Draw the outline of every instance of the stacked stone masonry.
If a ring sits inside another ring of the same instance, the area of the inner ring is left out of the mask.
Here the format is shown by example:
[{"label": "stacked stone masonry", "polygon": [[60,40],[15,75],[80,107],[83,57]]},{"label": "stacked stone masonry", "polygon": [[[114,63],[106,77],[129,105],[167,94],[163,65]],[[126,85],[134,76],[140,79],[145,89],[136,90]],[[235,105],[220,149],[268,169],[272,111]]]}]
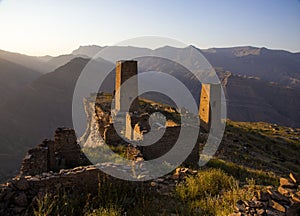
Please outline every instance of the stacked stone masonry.
[{"label": "stacked stone masonry", "polygon": [[58,128],[55,132],[54,140],[45,140],[35,148],[29,150],[27,154],[23,160],[20,171],[24,175],[32,175],[39,174],[44,172],[53,171],[59,171],[60,169],[71,168],[82,165],[86,165],[91,164],[84,154],[81,152],[81,148],[77,141],[74,129],[64,128]]}]

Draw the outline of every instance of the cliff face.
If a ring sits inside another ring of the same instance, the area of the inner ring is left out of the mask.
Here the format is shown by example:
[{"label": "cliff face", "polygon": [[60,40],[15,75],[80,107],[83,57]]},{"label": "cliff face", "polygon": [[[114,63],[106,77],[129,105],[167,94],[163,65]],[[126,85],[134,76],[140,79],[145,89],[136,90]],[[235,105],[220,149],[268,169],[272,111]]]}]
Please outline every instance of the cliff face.
[{"label": "cliff face", "polygon": [[256,78],[250,78],[232,75],[227,78],[224,89],[226,93],[228,115],[226,116],[230,119],[236,121],[245,121],[256,122],[260,121],[272,123],[279,123],[282,125],[287,125],[298,128],[300,120],[300,99],[300,90],[284,87],[263,81]]},{"label": "cliff face", "polygon": [[[107,95],[97,94],[97,96],[93,96],[89,98],[84,99],[84,108],[86,113],[87,119],[87,126],[85,131],[83,135],[81,136],[80,141],[81,146],[86,147],[90,147],[94,148],[96,147],[103,146],[105,140],[106,143],[113,145],[118,145],[124,143],[123,139],[117,134],[112,123],[111,114],[111,99],[112,101],[111,95]],[[93,101],[92,97],[96,97]]]},{"label": "cliff face", "polygon": [[104,131],[100,128],[98,123],[99,119],[99,117],[97,113],[96,112],[94,103],[87,99],[84,99],[84,107],[87,118],[87,126],[85,131],[81,138],[79,140],[81,146],[86,147],[93,147],[102,146],[103,144],[103,138],[101,137],[99,132],[101,132],[103,134]]}]

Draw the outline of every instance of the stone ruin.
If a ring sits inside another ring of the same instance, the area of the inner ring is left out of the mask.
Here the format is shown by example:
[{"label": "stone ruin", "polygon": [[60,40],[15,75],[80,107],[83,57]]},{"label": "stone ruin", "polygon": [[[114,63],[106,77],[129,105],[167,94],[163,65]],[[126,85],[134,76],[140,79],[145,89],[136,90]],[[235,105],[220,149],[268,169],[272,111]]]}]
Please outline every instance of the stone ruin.
[{"label": "stone ruin", "polygon": [[[99,167],[110,169],[110,166],[116,166],[116,164],[102,164],[92,165],[88,158],[84,155],[78,142],[74,130],[69,128],[59,128],[55,131],[54,140],[45,140],[34,148],[29,150],[22,163],[19,175],[4,184],[0,185],[0,215],[23,215],[27,208],[40,193],[51,192],[55,193],[61,188],[78,193],[95,190],[101,178],[109,178],[111,182],[120,181],[102,172]],[[131,96],[121,91],[116,95],[117,101],[115,105],[115,110],[111,111],[111,103],[103,103],[89,104],[88,100],[84,101],[89,120],[88,125],[88,130],[83,137],[83,141],[90,138],[90,142],[96,142],[95,134],[100,134],[109,145],[129,144],[121,138],[116,132],[113,125],[113,120],[112,115],[116,112],[124,115],[125,122],[125,137],[129,140],[139,140],[143,139],[143,135],[150,130],[149,121],[150,113],[143,113],[139,111],[139,102],[137,97],[130,108],[130,112],[124,112],[122,103],[120,99],[126,97],[131,101]],[[209,131],[211,116],[211,109],[210,104],[219,107],[212,95],[213,91],[220,91],[220,86],[212,86],[208,84],[202,86],[202,93],[199,111],[202,131],[199,134],[198,141],[191,153],[183,164],[195,167],[198,166],[200,147],[200,143],[204,142],[202,135]],[[136,161],[138,168],[141,161],[136,159],[135,155],[141,155],[144,159],[149,160],[159,157],[169,151],[176,142],[180,129],[180,125],[176,125],[170,126],[164,125],[165,132],[162,138],[152,145],[141,148],[130,146],[128,148],[130,152],[134,152],[134,156],[129,158]],[[123,82],[137,74],[137,61],[118,61],[116,71],[116,90],[119,89]],[[151,182],[151,187],[161,184],[166,186],[166,182],[170,181],[170,184],[175,185],[181,177],[187,173],[195,174],[198,171],[178,168],[174,175],[169,175]],[[126,171],[130,171],[132,167],[119,167],[119,169]],[[132,87],[131,91],[137,91],[137,79],[136,85]],[[141,178],[146,170],[141,169],[140,171]],[[102,94],[97,96],[108,97]]]},{"label": "stone ruin", "polygon": [[29,150],[27,154],[23,160],[20,171],[22,175],[34,175],[39,174],[44,172],[55,171],[59,171],[60,169],[73,168],[82,165],[87,165],[91,164],[91,163],[82,152],[80,146],[77,142],[77,139],[74,130],[69,128],[59,128],[55,131],[54,140],[45,140],[40,144],[36,147]]},{"label": "stone ruin", "polygon": [[[125,60],[121,61],[117,61],[116,64],[116,70],[115,91],[115,108],[116,112],[122,112],[127,111],[124,108],[126,104],[130,104],[130,99],[134,99],[132,103],[131,104],[130,111],[134,112],[138,110],[139,106],[138,102],[138,98],[133,98],[135,93],[138,93],[138,80],[137,76],[138,72],[137,67],[137,61],[131,60],[123,61]],[[130,78],[130,85],[126,86],[126,89],[122,89],[122,84],[127,81],[129,81]]]},{"label": "stone ruin", "polygon": [[[201,128],[206,132],[209,132],[211,127],[211,123],[212,121],[216,122],[220,122],[221,120],[221,84],[202,84],[202,87],[200,99],[199,113],[200,123]],[[214,115],[211,115],[213,111]]]},{"label": "stone ruin", "polygon": [[[116,96],[115,109],[111,111],[111,101],[102,102],[97,99],[109,96],[102,93],[96,95],[96,104],[89,104],[87,98],[84,102],[89,121],[87,128],[88,132],[86,132],[82,139],[86,140],[91,137],[90,141],[97,143],[95,139],[96,135],[100,134],[106,143],[110,145],[127,145],[132,141],[136,141],[143,140],[143,136],[151,130],[149,123],[150,114],[145,112],[140,111],[138,98],[134,99],[129,111],[124,111],[122,101],[128,102],[131,98],[130,92],[135,91],[136,96],[138,94],[137,81],[137,61],[118,61],[116,67]],[[82,152],[73,129],[65,128],[59,128],[55,131],[54,140],[45,140],[35,148],[29,150],[22,163],[21,170],[21,175],[34,175],[51,171],[58,171],[61,169],[72,168],[83,165],[92,164]],[[213,120],[211,116],[212,109],[211,104],[216,112],[215,119],[216,121],[220,119],[221,107],[219,100],[221,92],[221,87],[217,84],[202,84],[199,112],[201,130],[199,134],[198,140],[188,158],[184,161],[184,165],[195,167],[198,166],[200,146],[204,141],[203,134],[208,132],[210,128],[210,122]],[[142,155],[143,159],[148,160],[160,157],[169,151],[176,142],[181,128],[180,124],[170,126],[162,125],[163,128],[155,128],[155,130],[165,130],[165,132],[160,140],[149,146],[140,147],[129,145],[128,152],[139,152],[138,156]],[[123,83],[133,77],[134,84],[129,91],[125,92],[120,89]],[[124,132],[127,141],[122,138],[115,130],[114,124],[118,124],[125,125]],[[113,119],[115,113],[122,116],[125,122],[119,122]],[[132,151],[133,147],[137,149]]]},{"label": "stone ruin", "polygon": [[[137,61],[129,60],[131,61],[118,61],[116,65],[116,78],[115,83],[116,89],[114,107],[116,109],[111,110],[111,103],[98,103],[96,98],[96,105],[85,102],[86,107],[95,107],[94,109],[89,108],[87,114],[91,122],[97,119],[97,126],[93,127],[99,131],[101,136],[108,145],[120,145],[143,140],[143,136],[151,130],[155,128],[150,128],[149,121],[150,114],[141,111],[139,107],[139,99],[135,97],[129,111],[124,110],[124,105],[129,103],[129,101],[133,99],[131,95],[138,95],[138,87],[137,76],[138,72],[137,65]],[[198,141],[195,145],[189,157],[185,160],[184,165],[196,167],[198,166],[201,136],[210,131],[211,121],[220,121],[221,117],[221,105],[220,101],[221,91],[221,84],[202,84],[202,90],[200,100],[200,106],[199,110],[200,124],[201,132],[200,130]],[[165,154],[173,147],[177,140],[180,129],[182,125],[169,126],[167,125],[161,125],[165,128],[165,133],[162,138],[151,146],[142,147],[138,147],[144,159],[148,160],[153,159]],[[129,79],[133,79],[129,90],[121,89],[122,84]],[[92,137],[95,137],[95,132],[91,132],[89,126],[88,128],[89,132],[86,132],[84,140],[92,139]],[[119,125],[123,131],[123,135],[128,141],[124,140],[116,131],[114,125]],[[98,99],[104,96],[100,94],[98,94]],[[215,115],[211,115],[213,109]],[[89,134],[93,134],[89,138]]]}]

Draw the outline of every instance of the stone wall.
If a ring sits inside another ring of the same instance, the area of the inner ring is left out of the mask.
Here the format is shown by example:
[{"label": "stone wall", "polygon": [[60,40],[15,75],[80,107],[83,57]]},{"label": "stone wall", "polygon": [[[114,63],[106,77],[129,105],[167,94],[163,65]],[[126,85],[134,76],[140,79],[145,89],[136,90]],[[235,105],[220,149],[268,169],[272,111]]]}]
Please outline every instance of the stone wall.
[{"label": "stone wall", "polygon": [[48,170],[48,159],[47,161],[48,154],[48,148],[44,143],[40,145],[39,145],[35,148],[29,150],[27,154],[23,160],[21,167],[21,172],[25,174],[31,175],[35,175],[37,173],[47,172]]},{"label": "stone wall", "polygon": [[125,172],[132,172],[132,167],[115,164],[110,164],[106,163],[96,167],[93,165],[82,167],[82,166],[71,169],[63,169],[58,172],[47,172],[36,175],[18,176],[14,178],[5,184],[0,185],[0,215],[6,216],[27,215],[26,212],[31,206],[36,204],[36,200],[37,198],[41,199],[46,193],[50,193],[53,195],[63,192],[77,196],[93,195],[97,196],[99,185],[103,186],[106,183],[110,185],[116,185],[117,188],[123,188],[119,191],[124,191],[124,189],[135,191],[142,188],[146,196],[148,191],[152,191],[157,190],[157,195],[169,193],[174,190],[175,184],[184,179],[188,175],[193,175],[197,174],[197,170],[192,170],[185,168],[177,168],[175,173],[150,181],[144,182],[134,182],[126,181],[109,176],[98,168],[123,170]]},{"label": "stone wall", "polygon": [[[167,127],[163,136],[160,140],[153,144],[149,146],[145,146],[141,148],[141,151],[143,156],[145,160],[149,160],[160,157],[170,151],[177,141],[181,128],[181,126],[176,126],[174,127]],[[191,166],[196,167],[198,166],[200,152],[199,139],[199,137],[196,143],[195,143],[192,151],[189,155],[187,159],[183,162],[183,165]],[[172,159],[170,159],[175,161],[166,161],[173,164],[174,164],[178,158],[179,158],[182,153],[188,150],[188,146],[184,146],[181,152],[176,152]]]},{"label": "stone wall", "polygon": [[[0,185],[0,215],[7,216],[26,215],[26,210],[33,204],[35,199],[46,193],[56,194],[60,191],[62,191],[75,194],[79,196],[86,193],[97,194],[99,182],[105,179],[116,184],[120,184],[121,180],[108,176],[99,169],[93,166],[87,166],[85,167],[77,167],[73,169],[63,169],[58,172],[45,172],[35,175],[17,176],[5,184]],[[131,181],[126,183],[131,184]]]},{"label": "stone wall", "polygon": [[82,153],[75,134],[75,130],[68,128],[58,128],[55,132],[54,141],[50,140],[44,140],[42,144],[40,144],[36,147],[29,150],[27,154],[23,160],[20,171],[21,175],[33,175],[45,172],[52,171],[58,171],[63,168],[71,168],[82,165],[86,165],[91,164],[84,154]]},{"label": "stone wall", "polygon": [[122,137],[120,137],[118,133],[116,131],[113,124],[111,122],[110,124],[106,126],[104,132],[103,137],[105,142],[110,145],[116,146],[122,144],[126,143],[125,142]]},{"label": "stone wall", "polygon": [[[94,117],[96,120],[95,125],[89,125],[88,130],[95,130],[93,131],[89,131],[90,137],[95,136],[95,133],[99,133],[107,144],[115,146],[120,145],[127,145],[131,141],[143,140],[143,134],[147,133],[150,129],[149,120],[150,115],[147,113],[119,113],[119,116],[123,114],[122,121],[115,120],[114,124],[121,124],[124,130],[124,134],[127,139],[127,141],[120,137],[116,131],[112,122],[111,112],[109,107],[109,103],[96,103],[94,111],[96,113],[93,115],[89,115],[89,119],[90,123]],[[170,150],[176,142],[181,126],[175,127],[166,127],[166,131],[163,137],[159,141],[148,147],[141,148],[142,153],[143,157],[147,160],[158,157],[164,154]],[[194,166],[194,167],[198,165],[199,157],[199,147],[200,141],[198,140],[194,147],[192,152],[186,160],[185,159],[184,165]],[[89,106],[93,106],[92,104],[88,104]],[[88,145],[92,147],[92,143]]]}]

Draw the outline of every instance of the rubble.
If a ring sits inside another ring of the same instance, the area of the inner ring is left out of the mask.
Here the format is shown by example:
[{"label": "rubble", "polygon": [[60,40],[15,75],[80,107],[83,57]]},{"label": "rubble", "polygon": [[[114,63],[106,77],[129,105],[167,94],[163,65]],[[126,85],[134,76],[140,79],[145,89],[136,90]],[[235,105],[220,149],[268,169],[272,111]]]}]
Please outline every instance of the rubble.
[{"label": "rubble", "polygon": [[270,216],[274,215],[279,216],[296,216],[300,215],[300,201],[299,197],[300,193],[298,188],[300,183],[299,178],[299,174],[294,173],[290,173],[290,179],[284,178],[280,178],[280,185],[276,191],[273,187],[268,187],[266,192],[264,191],[258,191],[257,195],[251,200],[258,200],[254,202],[252,201],[245,201],[239,200],[235,206],[236,212],[230,215],[232,216],[236,215],[247,216],[257,215],[258,216],[266,216],[264,215]]}]

